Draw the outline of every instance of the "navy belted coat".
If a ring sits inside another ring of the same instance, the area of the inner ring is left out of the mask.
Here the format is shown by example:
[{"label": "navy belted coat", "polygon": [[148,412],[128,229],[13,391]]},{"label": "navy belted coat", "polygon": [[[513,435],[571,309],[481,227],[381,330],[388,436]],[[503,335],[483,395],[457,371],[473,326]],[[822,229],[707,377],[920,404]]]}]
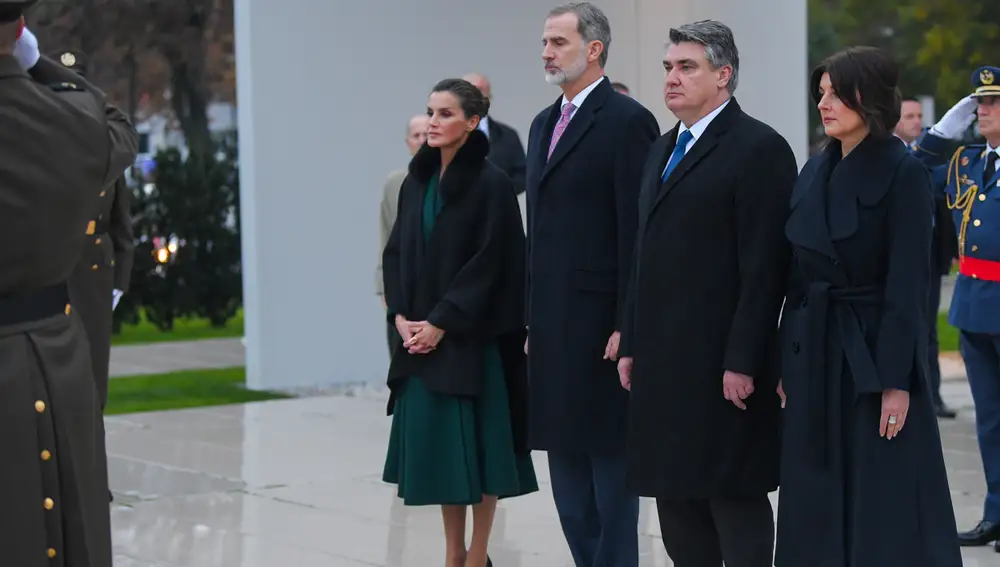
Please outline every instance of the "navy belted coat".
[{"label": "navy belted coat", "polygon": [[[836,141],[806,164],[793,191],[786,233],[793,250],[790,284],[781,324],[783,386],[788,399],[783,414],[782,456],[775,565],[779,567],[881,567],[892,565],[915,567],[961,567],[955,522],[938,429],[927,380],[927,298],[930,279],[933,203],[928,172],[897,140],[868,138],[844,158]],[[908,390],[911,402],[903,431],[891,441],[879,436],[883,389]]]}]

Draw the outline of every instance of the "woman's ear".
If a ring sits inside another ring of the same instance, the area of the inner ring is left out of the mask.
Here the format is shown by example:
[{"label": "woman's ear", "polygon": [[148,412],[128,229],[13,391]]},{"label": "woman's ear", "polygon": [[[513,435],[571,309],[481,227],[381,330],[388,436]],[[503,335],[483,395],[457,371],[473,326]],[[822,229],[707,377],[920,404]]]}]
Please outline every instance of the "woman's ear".
[{"label": "woman's ear", "polygon": [[17,39],[19,40],[23,34],[23,32],[26,26],[25,20],[23,15],[22,15],[19,20],[18,30],[16,36]]}]

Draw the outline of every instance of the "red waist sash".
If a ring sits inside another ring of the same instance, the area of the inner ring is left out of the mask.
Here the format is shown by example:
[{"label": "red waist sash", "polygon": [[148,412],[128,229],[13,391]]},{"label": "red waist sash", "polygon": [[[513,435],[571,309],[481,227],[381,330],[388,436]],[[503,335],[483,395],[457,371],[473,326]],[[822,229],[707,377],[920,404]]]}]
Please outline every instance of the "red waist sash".
[{"label": "red waist sash", "polygon": [[1000,282],[1000,262],[987,260],[965,256],[960,260],[959,267],[959,272],[963,275],[973,278],[996,282]]}]

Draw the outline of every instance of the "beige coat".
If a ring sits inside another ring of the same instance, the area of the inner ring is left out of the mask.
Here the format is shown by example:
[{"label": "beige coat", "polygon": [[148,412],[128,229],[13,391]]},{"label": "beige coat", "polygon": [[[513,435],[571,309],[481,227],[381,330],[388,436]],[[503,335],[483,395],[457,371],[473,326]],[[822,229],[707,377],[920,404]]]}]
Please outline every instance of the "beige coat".
[{"label": "beige coat", "polygon": [[384,185],[380,209],[379,229],[380,233],[380,241],[375,277],[375,283],[376,295],[384,296],[382,266],[382,255],[396,219],[399,192],[402,184],[407,174],[407,170],[396,170],[389,175]]}]

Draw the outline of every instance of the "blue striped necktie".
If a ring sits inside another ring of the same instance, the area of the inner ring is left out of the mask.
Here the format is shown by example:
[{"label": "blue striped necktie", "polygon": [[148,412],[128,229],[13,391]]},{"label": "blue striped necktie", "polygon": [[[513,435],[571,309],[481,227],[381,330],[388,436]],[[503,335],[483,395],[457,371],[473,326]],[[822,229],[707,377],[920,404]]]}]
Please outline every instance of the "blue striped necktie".
[{"label": "blue striped necktie", "polygon": [[693,135],[690,130],[685,130],[678,135],[675,146],[661,178],[661,182],[665,183],[671,173],[676,167],[684,156],[686,152],[687,145],[693,137]]}]

